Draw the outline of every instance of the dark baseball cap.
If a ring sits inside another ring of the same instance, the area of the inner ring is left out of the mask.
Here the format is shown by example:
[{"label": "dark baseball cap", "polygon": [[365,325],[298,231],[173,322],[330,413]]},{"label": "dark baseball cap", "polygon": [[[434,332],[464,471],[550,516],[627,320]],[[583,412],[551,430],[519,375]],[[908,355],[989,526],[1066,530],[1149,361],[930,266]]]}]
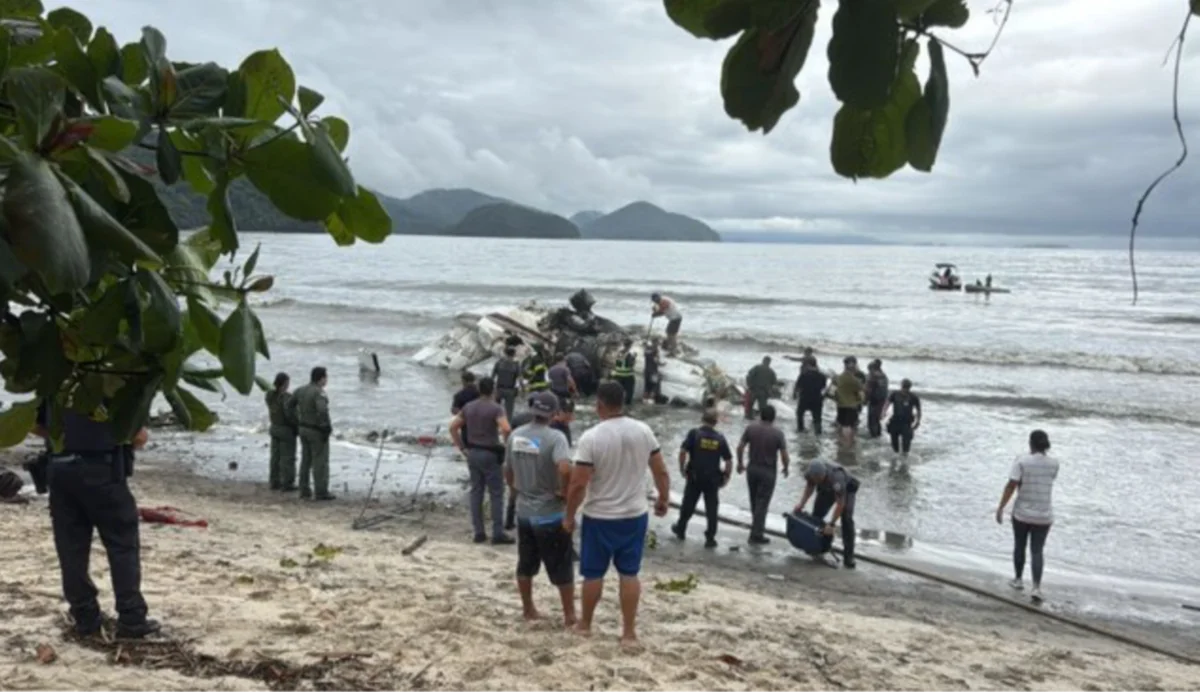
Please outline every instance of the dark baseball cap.
[{"label": "dark baseball cap", "polygon": [[539,392],[532,395],[529,404],[530,409],[536,414],[550,416],[554,414],[558,411],[559,405],[558,397],[554,394],[550,392]]}]

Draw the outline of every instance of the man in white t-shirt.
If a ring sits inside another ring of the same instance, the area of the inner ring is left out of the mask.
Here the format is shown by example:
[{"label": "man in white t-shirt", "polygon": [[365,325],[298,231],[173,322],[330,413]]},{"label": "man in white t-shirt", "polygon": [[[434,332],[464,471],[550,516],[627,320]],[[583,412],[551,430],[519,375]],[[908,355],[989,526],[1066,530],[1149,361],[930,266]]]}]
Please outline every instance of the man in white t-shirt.
[{"label": "man in white t-shirt", "polygon": [[625,391],[619,383],[608,381],[598,387],[596,409],[601,421],[582,435],[577,446],[568,491],[563,527],[568,533],[574,530],[576,515],[582,505],[581,544],[579,571],[584,580],[582,591],[582,615],[577,627],[580,634],[589,635],[594,612],[602,594],[604,578],[610,565],[614,565],[620,577],[620,600],[623,624],[622,645],[633,645],[637,641],[635,624],[641,589],[638,577],[648,528],[648,504],[645,489],[646,469],[651,469],[657,491],[655,516],[665,516],[669,506],[670,479],[658,442],[650,428],[642,422],[625,416],[623,410]]},{"label": "man in white t-shirt", "polygon": [[1013,558],[1015,577],[1009,584],[1018,591],[1024,588],[1023,577],[1027,543],[1029,548],[1033,582],[1032,599],[1039,602],[1043,599],[1040,587],[1043,570],[1043,548],[1053,521],[1052,489],[1059,470],[1059,462],[1047,455],[1051,445],[1047,433],[1041,430],[1031,432],[1029,441],[1030,455],[1017,458],[1011,470],[996,512],[996,522],[1003,524],[1003,511],[1015,492],[1016,496],[1011,515],[1014,538]]}]

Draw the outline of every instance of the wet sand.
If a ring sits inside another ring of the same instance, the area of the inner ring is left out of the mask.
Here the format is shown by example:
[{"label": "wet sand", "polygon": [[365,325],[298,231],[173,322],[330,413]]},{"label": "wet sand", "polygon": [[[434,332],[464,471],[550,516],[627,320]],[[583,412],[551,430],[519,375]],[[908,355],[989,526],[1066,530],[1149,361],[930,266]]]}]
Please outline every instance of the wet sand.
[{"label": "wet sand", "polygon": [[[317,505],[272,493],[259,484],[204,479],[184,471],[173,461],[184,451],[165,446],[142,456],[133,486],[142,506],[172,505],[210,522],[207,529],[143,525],[144,590],[154,616],[165,621],[167,637],[184,643],[174,655],[98,649],[63,639],[58,574],[44,496],[24,505],[0,505],[0,555],[5,555],[0,601],[0,686],[11,689],[228,689],[299,688],[568,689],[960,689],[973,688],[1118,689],[1196,689],[1200,683],[1200,668],[1112,642],[938,585],[869,572],[845,573],[801,562],[766,560],[749,565],[745,549],[716,558],[690,544],[677,545],[659,525],[657,547],[647,552],[640,631],[645,650],[633,654],[621,650],[615,589],[609,586],[589,641],[566,632],[556,623],[557,595],[542,579],[535,582],[535,597],[546,621],[532,626],[522,621],[513,576],[515,548],[472,545],[463,509],[432,502],[428,515],[395,519],[366,532],[350,530],[360,505],[346,502]],[[112,608],[104,553],[97,542],[92,568],[105,608]],[[654,583],[684,578],[696,573],[699,585],[688,594],[655,590]],[[39,664],[36,651],[42,643],[54,648],[56,661]],[[429,539],[410,556],[401,552],[423,535]],[[740,544],[745,537],[728,531],[722,543]]]}]

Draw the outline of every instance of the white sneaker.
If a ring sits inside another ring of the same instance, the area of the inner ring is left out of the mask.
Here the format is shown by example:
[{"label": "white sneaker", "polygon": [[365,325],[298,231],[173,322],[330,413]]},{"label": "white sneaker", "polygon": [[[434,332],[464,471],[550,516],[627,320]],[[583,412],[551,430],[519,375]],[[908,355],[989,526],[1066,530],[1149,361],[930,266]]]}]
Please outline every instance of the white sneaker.
[{"label": "white sneaker", "polygon": [[1041,603],[1043,600],[1043,596],[1041,591],[1040,586],[1034,586],[1030,594],[1032,601],[1036,603]]},{"label": "white sneaker", "polygon": [[1018,578],[1015,578],[1009,581],[1009,586],[1015,590],[1021,591],[1024,590],[1024,584],[1022,579]]}]

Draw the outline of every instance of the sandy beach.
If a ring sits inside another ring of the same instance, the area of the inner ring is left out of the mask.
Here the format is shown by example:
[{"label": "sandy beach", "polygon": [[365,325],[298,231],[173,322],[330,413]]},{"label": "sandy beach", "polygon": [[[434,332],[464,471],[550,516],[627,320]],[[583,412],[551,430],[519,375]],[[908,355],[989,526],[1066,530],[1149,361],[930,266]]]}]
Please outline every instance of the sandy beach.
[{"label": "sandy beach", "polygon": [[[556,593],[541,579],[534,593],[546,621],[530,625],[522,621],[513,579],[515,548],[471,545],[460,507],[431,506],[423,521],[415,513],[362,532],[350,529],[359,503],[304,504],[255,484],[203,479],[180,469],[171,460],[182,450],[158,449],[142,457],[133,485],[141,506],[174,506],[208,522],[208,528],[142,525],[144,590],[153,615],[164,622],[167,642],[136,646],[64,638],[64,607],[44,496],[22,505],[0,505],[0,550],[4,563],[0,586],[0,689],[960,689],[1194,689],[1200,686],[1200,668],[1131,648],[937,585],[899,578],[887,584],[817,566],[779,574],[718,562],[666,540],[648,553],[640,624],[643,652],[621,651],[615,589],[610,587],[598,614],[594,637],[587,641],[563,630],[556,620]],[[97,541],[91,566],[106,610],[112,608],[106,561]],[[686,593],[655,589],[655,584],[686,578],[696,573],[696,588]],[[401,553],[424,535],[429,538],[408,556]],[[0,456],[0,463],[17,464],[21,453]]]}]

